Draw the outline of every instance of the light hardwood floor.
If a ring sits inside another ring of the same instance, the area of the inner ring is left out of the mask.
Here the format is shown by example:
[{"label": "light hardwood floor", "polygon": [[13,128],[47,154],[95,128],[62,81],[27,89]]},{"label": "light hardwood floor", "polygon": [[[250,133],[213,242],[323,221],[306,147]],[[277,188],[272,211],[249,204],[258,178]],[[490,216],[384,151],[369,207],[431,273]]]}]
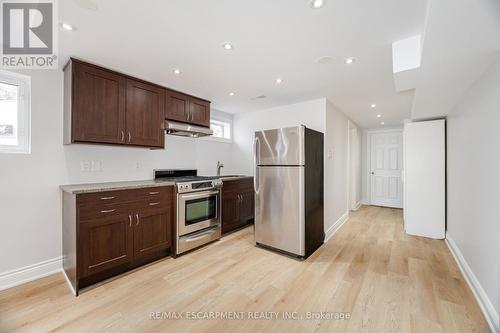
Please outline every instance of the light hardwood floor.
[{"label": "light hardwood floor", "polygon": [[[364,206],[357,211],[332,239],[306,261],[296,260],[253,246],[253,228],[247,228],[224,238],[219,242],[177,259],[167,259],[83,292],[77,299],[71,295],[61,274],[50,276],[0,293],[0,331],[55,332],[206,332],[478,332],[489,332],[488,326],[472,294],[444,242],[408,236],[403,231],[401,210]],[[179,313],[205,311],[243,311],[245,320],[150,320],[151,312],[171,312]],[[350,320],[315,319],[311,320],[283,320],[282,315],[295,312],[299,316],[305,316],[309,312],[350,312]],[[278,320],[260,320],[248,319],[248,311],[260,312],[269,311],[278,312]]]}]

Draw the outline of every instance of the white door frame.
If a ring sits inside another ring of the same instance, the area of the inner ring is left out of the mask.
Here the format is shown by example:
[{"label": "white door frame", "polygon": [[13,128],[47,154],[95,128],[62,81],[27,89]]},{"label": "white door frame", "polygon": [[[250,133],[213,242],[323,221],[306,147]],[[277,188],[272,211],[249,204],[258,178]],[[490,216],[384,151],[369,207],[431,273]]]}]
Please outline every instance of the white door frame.
[{"label": "white door frame", "polygon": [[[367,175],[367,200],[368,200],[367,204],[370,205],[372,204],[371,174],[372,167],[371,166],[371,143],[373,134],[392,133],[398,132],[403,135],[404,128],[399,128],[383,129],[367,130],[366,146],[367,170],[366,169]],[[402,170],[404,170],[404,157],[403,162]],[[403,194],[404,192],[404,181],[403,183]]]}]

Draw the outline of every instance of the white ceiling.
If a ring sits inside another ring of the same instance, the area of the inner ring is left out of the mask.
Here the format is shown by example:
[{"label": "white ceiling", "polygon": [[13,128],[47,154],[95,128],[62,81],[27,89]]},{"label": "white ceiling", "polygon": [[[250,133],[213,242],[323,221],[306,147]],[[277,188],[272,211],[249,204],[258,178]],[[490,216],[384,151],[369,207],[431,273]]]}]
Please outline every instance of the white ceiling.
[{"label": "white ceiling", "polygon": [[500,0],[433,0],[429,2],[429,7],[425,25],[425,34],[423,42],[422,64],[416,76],[416,94],[411,116],[415,118],[431,118],[448,114],[464,93],[492,64],[500,59]]},{"label": "white ceiling", "polygon": [[[378,127],[380,120],[375,117],[380,112],[387,126],[399,125],[410,116],[414,100],[414,89],[396,94],[392,69],[391,42],[422,33],[426,22],[427,0],[327,0],[326,6],[318,10],[310,9],[308,0],[168,0],[74,0],[60,2],[60,21],[72,24],[77,29],[71,32],[60,30],[61,59],[74,56],[191,94],[211,100],[215,108],[232,113],[251,111],[326,96],[361,126],[367,128]],[[333,61],[321,65],[315,61],[322,56],[331,56]],[[221,46],[226,40],[234,44],[234,50],[226,51]],[[357,60],[351,65],[343,64],[346,57],[353,57]],[[180,68],[182,73],[179,77],[172,73],[172,68]],[[280,86],[275,83],[277,76],[285,80]],[[378,104],[376,109],[369,108],[372,103]],[[266,99],[254,99],[260,95],[265,95]],[[228,92],[236,92],[231,98]]]}]

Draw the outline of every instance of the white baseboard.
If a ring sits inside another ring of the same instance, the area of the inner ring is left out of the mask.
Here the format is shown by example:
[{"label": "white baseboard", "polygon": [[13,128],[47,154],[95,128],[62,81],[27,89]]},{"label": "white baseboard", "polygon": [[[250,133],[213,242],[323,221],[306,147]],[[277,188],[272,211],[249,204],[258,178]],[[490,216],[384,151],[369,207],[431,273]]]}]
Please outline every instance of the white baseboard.
[{"label": "white baseboard", "polygon": [[338,219],[325,233],[325,238],[324,243],[328,242],[333,236],[342,226],[349,218],[349,213],[348,211]]},{"label": "white baseboard", "polygon": [[482,286],[468,264],[457,245],[447,233],[445,241],[466,280],[474,295],[489,325],[492,332],[499,333],[500,331],[500,323],[498,314]]},{"label": "white baseboard", "polygon": [[354,211],[357,211],[362,205],[363,204],[361,200],[357,202],[355,206],[356,207],[354,207],[350,210]]},{"label": "white baseboard", "polygon": [[63,269],[61,269],[62,272],[64,277],[65,277],[66,282],[70,290],[74,296],[77,296],[76,290],[74,288],[67,275],[65,270]]},{"label": "white baseboard", "polygon": [[62,271],[62,257],[58,257],[35,264],[2,273],[0,273],[0,290],[8,289],[9,288],[25,283],[50,275]]}]

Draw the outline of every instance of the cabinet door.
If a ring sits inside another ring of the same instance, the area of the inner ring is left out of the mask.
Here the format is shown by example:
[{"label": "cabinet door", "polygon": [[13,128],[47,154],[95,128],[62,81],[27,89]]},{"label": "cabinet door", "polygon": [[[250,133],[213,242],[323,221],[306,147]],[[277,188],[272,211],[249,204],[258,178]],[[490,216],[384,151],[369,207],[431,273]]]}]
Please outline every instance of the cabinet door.
[{"label": "cabinet door", "polygon": [[152,147],[164,147],[164,124],[165,110],[165,89],[159,87],[128,79],[127,84],[126,126],[127,131],[126,136],[127,144]]},{"label": "cabinet door", "polygon": [[238,213],[240,221],[243,224],[247,223],[250,220],[254,218],[254,192],[252,191],[247,191],[245,192],[239,193],[240,197],[239,208],[239,213]]},{"label": "cabinet door", "polygon": [[74,69],[73,73],[72,130],[72,141],[108,143],[125,143],[125,115],[126,93],[126,80],[123,76],[93,67],[78,63],[73,63]]},{"label": "cabinet door", "polygon": [[167,119],[183,122],[189,122],[189,97],[183,94],[171,91],[167,91],[166,115]]},{"label": "cabinet door", "polygon": [[188,122],[201,126],[210,127],[210,103],[202,100],[191,97],[189,101],[190,115],[190,121]]},{"label": "cabinet door", "polygon": [[229,191],[224,191],[222,197],[222,233],[226,233],[233,230],[237,228],[239,219],[238,213],[239,197],[237,193]]},{"label": "cabinet door", "polygon": [[83,222],[79,224],[81,260],[82,264],[81,269],[81,277],[87,276],[131,262],[133,254],[133,232],[132,223],[129,216],[117,216]]},{"label": "cabinet door", "polygon": [[171,230],[172,226],[171,211],[161,213],[140,213],[135,216],[134,239],[134,259],[153,253],[157,251],[169,248],[171,245]]}]

